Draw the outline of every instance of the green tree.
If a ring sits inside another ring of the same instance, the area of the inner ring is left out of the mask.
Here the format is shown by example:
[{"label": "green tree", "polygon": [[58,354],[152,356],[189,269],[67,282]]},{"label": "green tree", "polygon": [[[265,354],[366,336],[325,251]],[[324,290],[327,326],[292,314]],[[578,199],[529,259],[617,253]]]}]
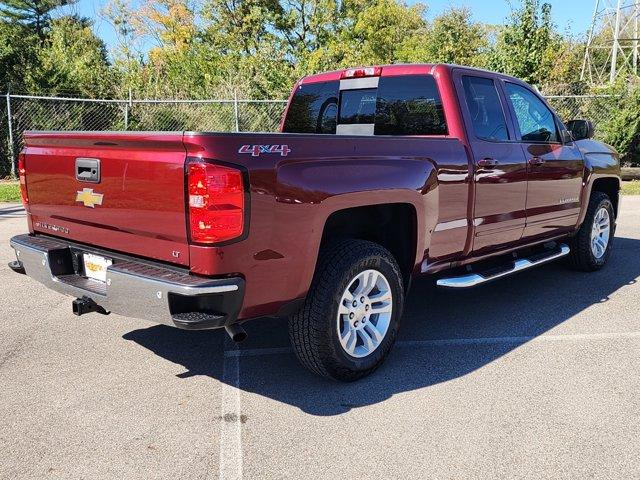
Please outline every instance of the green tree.
[{"label": "green tree", "polygon": [[524,0],[521,8],[513,11],[508,24],[499,31],[497,41],[493,49],[490,61],[490,67],[495,70],[515,76],[533,84],[537,84],[544,81],[552,65],[552,57],[548,52],[554,47],[553,36],[554,28],[551,18],[551,5],[547,3],[542,3],[538,0]]},{"label": "green tree", "polygon": [[314,72],[350,66],[394,63],[406,61],[406,52],[410,50],[412,45],[420,44],[419,36],[424,36],[427,26],[424,16],[426,5],[419,3],[409,6],[397,0],[345,0],[340,6],[334,31],[328,36],[326,41],[315,50],[309,52],[304,63],[305,71],[298,69],[299,76]]},{"label": "green tree", "polygon": [[554,34],[551,47],[546,50],[545,58],[542,64],[549,67],[545,67],[545,76],[540,80],[540,84],[543,85],[543,91],[547,94],[582,94],[587,93],[587,86],[586,82],[581,81],[580,77],[584,55],[584,44],[569,37],[563,36],[558,34]]},{"label": "green tree", "polygon": [[195,22],[195,11],[187,0],[150,0],[130,15],[131,23],[135,35],[152,39],[153,43],[143,67],[145,82],[143,95],[155,97],[199,97],[211,86],[210,77],[206,75],[216,68],[210,61],[199,40],[198,28]]},{"label": "green tree", "polygon": [[36,62],[38,39],[27,31],[21,26],[16,24],[0,21],[0,92],[4,93],[8,90],[19,92],[24,90],[24,76],[25,70],[30,69]]},{"label": "green tree", "polygon": [[51,15],[52,11],[62,6],[69,5],[74,3],[78,0],[2,0],[0,3],[0,18],[6,21],[18,23],[34,31],[40,40],[44,42],[46,33],[51,21]]},{"label": "green tree", "polygon": [[626,79],[621,77],[614,83],[593,90],[594,93],[608,95],[603,97],[601,102],[591,102],[592,104],[581,118],[596,118],[601,119],[596,130],[596,137],[613,146],[620,154],[622,163],[640,166],[640,114],[640,85],[637,78],[631,83]]},{"label": "green tree", "polygon": [[350,61],[367,64],[374,63],[391,63],[398,62],[404,44],[417,34],[424,31],[427,25],[424,16],[426,5],[419,3],[409,6],[394,0],[378,0],[377,2],[364,9],[357,15],[355,23],[350,31],[347,31],[345,36],[349,37],[354,48],[345,58]]},{"label": "green tree", "polygon": [[248,98],[261,98],[284,95],[284,84],[290,84],[292,65],[297,56],[291,54],[285,46],[279,29],[274,25],[282,23],[283,10],[277,0],[209,0],[202,11],[205,24],[201,37],[203,47],[210,52],[214,51],[223,58],[217,69],[220,90],[228,95],[236,94]]},{"label": "green tree", "polygon": [[487,56],[489,43],[488,42],[487,28],[483,25],[472,21],[470,9],[464,8],[452,8],[446,12],[436,17],[429,29],[412,36],[409,41],[404,41],[400,56],[403,61],[412,62],[446,63],[480,67],[486,67],[488,60]]},{"label": "green tree", "polygon": [[37,52],[37,64],[24,71],[25,82],[30,91],[39,93],[75,95],[85,97],[107,97],[113,95],[114,76],[107,59],[106,46],[93,32],[89,20],[72,16],[68,16],[52,20],[46,43]]},{"label": "green tree", "polygon": [[289,65],[289,72],[291,80],[296,76],[301,76],[327,65],[334,65],[335,60],[330,52],[333,47],[333,40],[340,34],[345,16],[344,11],[346,3],[342,3],[342,11],[338,0],[289,0],[285,2],[278,2],[273,8],[273,28],[276,35],[276,44],[280,44],[285,53],[284,57]]}]

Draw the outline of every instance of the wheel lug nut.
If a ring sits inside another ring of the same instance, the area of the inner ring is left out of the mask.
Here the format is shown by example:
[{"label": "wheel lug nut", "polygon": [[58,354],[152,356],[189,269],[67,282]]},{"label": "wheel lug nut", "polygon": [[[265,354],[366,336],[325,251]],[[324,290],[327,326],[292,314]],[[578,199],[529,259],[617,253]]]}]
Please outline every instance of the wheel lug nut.
[{"label": "wheel lug nut", "polygon": [[365,311],[368,311],[369,309],[369,305],[366,305],[365,307]]},{"label": "wheel lug nut", "polygon": [[352,311],[349,315],[349,319],[353,319],[355,315],[354,314]]},{"label": "wheel lug nut", "polygon": [[353,307],[356,307],[357,306],[357,302],[355,299],[352,304]]},{"label": "wheel lug nut", "polygon": [[360,299],[360,302],[363,303],[364,303],[365,299],[363,295]]}]

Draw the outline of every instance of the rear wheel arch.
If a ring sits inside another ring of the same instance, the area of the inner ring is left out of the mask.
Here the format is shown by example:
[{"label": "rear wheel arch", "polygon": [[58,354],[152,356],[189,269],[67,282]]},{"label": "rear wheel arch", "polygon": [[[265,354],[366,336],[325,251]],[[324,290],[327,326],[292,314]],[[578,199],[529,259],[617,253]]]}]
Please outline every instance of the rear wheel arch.
[{"label": "rear wheel arch", "polygon": [[369,241],[380,245],[386,249],[393,255],[401,269],[404,285],[408,286],[414,269],[417,255],[418,231],[418,215],[414,204],[401,202],[360,206],[343,209],[332,212],[325,221],[320,246],[320,252],[335,242],[348,239]]}]

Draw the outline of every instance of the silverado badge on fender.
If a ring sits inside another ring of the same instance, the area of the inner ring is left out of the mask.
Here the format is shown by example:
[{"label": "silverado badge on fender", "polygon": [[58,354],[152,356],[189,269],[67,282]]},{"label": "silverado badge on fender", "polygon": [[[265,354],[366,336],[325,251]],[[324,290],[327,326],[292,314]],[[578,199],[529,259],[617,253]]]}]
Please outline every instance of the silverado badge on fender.
[{"label": "silverado badge on fender", "polygon": [[102,205],[103,195],[104,194],[94,193],[92,188],[85,188],[82,190],[77,192],[76,198],[76,202],[82,202],[86,207],[95,208],[95,205]]}]

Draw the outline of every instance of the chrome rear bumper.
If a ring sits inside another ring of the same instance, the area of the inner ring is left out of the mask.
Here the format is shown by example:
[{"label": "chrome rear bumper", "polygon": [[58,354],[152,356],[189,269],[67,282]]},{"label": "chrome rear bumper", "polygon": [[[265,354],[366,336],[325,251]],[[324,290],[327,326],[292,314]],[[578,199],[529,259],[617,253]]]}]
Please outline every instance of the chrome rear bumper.
[{"label": "chrome rear bumper", "polygon": [[[241,307],[244,293],[244,279],[236,278],[212,279],[194,276],[168,267],[162,264],[144,261],[119,255],[108,268],[106,283],[83,277],[77,256],[84,251],[97,252],[93,249],[83,250],[83,246],[44,236],[20,235],[9,240],[16,253],[17,261],[10,264],[12,270],[25,274],[57,292],[77,298],[87,297],[106,310],[125,316],[143,319],[181,328],[190,329],[219,328],[234,323]],[[97,251],[102,255],[113,258],[109,253]]]}]

